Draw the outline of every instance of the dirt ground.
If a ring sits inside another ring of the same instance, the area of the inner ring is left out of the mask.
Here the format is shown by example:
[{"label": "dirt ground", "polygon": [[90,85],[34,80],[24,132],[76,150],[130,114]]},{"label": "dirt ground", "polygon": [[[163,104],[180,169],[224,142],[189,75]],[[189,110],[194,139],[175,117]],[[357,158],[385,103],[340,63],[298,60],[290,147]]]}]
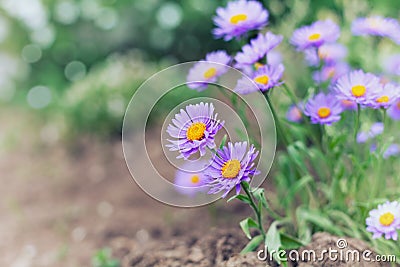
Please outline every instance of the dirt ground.
[{"label": "dirt ground", "polygon": [[0,193],[0,266],[22,267],[29,266],[91,266],[91,258],[95,251],[104,247],[111,247],[122,238],[143,245],[151,239],[170,240],[185,233],[205,233],[217,225],[221,227],[235,227],[239,231],[237,224],[240,218],[251,212],[239,203],[228,206],[223,200],[212,206],[189,209],[173,208],[158,202],[146,195],[136,184],[131,177],[125,164],[120,140],[107,142],[85,137],[77,142],[67,143],[57,141],[56,135],[49,126],[33,128],[27,124],[28,118],[24,117],[24,122],[9,120],[1,126],[0,175],[1,182]]},{"label": "dirt ground", "polygon": [[[250,209],[238,202],[227,203],[223,200],[205,207],[187,209],[170,207],[154,200],[141,191],[131,177],[125,164],[122,151],[121,142],[117,140],[106,142],[92,138],[83,138],[73,142],[59,142],[55,130],[49,126],[32,128],[26,116],[22,124],[20,120],[3,120],[5,115],[0,114],[0,118],[3,122],[0,133],[0,188],[0,266],[21,267],[51,266],[86,267],[91,266],[91,258],[96,251],[105,247],[111,247],[114,257],[119,259],[123,266],[213,266],[224,267],[247,266],[270,266],[265,262],[259,262],[254,253],[243,256],[237,255],[246,243],[246,239],[239,229],[238,222],[251,213]],[[324,247],[333,242],[334,237],[328,235],[316,236],[311,246],[315,248]],[[352,266],[341,263],[331,265],[325,261],[322,265],[310,265],[307,261],[293,266]],[[365,244],[355,241],[353,247],[359,249],[366,248]],[[381,266],[369,264],[359,266]]]}]

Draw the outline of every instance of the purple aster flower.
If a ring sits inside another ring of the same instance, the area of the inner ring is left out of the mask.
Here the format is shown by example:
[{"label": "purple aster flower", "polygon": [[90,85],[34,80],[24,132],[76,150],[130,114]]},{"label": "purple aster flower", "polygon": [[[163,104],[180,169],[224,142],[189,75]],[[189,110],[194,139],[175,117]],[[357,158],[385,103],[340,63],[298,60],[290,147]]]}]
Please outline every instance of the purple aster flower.
[{"label": "purple aster flower", "polygon": [[292,122],[299,123],[303,120],[302,113],[303,113],[301,108],[300,107],[295,105],[291,105],[288,110],[286,114],[286,117],[288,121]]},{"label": "purple aster flower", "polygon": [[347,49],[344,45],[337,43],[328,43],[321,46],[316,50],[315,48],[311,48],[304,51],[306,63],[310,66],[317,66],[319,65],[321,60],[325,63],[329,64],[333,64],[339,61],[343,61],[346,58],[347,54]]},{"label": "purple aster flower", "polygon": [[227,65],[231,62],[231,58],[225,51],[221,50],[219,51],[211,52],[206,55],[206,59],[197,63],[190,69],[187,77],[188,87],[200,91],[206,90],[208,83],[213,83],[217,81],[217,78],[226,73],[228,69]]},{"label": "purple aster flower", "polygon": [[269,52],[268,53],[266,57],[267,57],[267,62],[269,65],[276,66],[283,63],[283,58],[281,53],[277,51],[273,50]]},{"label": "purple aster flower", "polygon": [[217,114],[214,115],[214,107],[212,103],[205,103],[201,102],[200,104],[186,106],[185,110],[181,109],[180,113],[176,114],[174,119],[172,119],[172,124],[168,125],[167,132],[175,140],[168,140],[171,144],[166,145],[172,151],[179,151],[181,154],[176,158],[188,158],[199,151],[201,156],[205,155],[206,151],[206,147],[213,149],[216,147],[214,140],[214,138],[218,131],[222,128],[224,123],[217,120]]},{"label": "purple aster flower", "polygon": [[226,197],[229,192],[234,188],[236,189],[236,194],[239,194],[241,189],[241,181],[249,182],[252,176],[259,174],[254,165],[254,161],[258,155],[258,151],[251,145],[249,150],[247,150],[248,147],[247,142],[238,142],[233,144],[229,142],[228,145],[217,151],[217,155],[213,159],[211,165],[205,170],[205,174],[209,179],[208,184],[211,188],[208,194],[216,194],[224,190],[225,192],[222,197]]},{"label": "purple aster flower", "polygon": [[388,109],[388,113],[389,117],[390,117],[394,120],[400,120],[400,99],[398,100]]},{"label": "purple aster flower", "polygon": [[386,159],[393,156],[398,156],[400,153],[400,146],[397,144],[391,144],[386,150],[383,155],[383,158]]},{"label": "purple aster flower", "polygon": [[341,116],[342,108],[340,102],[331,94],[326,95],[323,93],[319,93],[314,97],[308,100],[306,104],[304,114],[310,117],[311,123],[316,124],[325,124],[330,125],[335,122],[340,120]]},{"label": "purple aster flower", "polygon": [[361,36],[370,35],[379,36],[391,38],[395,40],[400,30],[400,24],[396,19],[392,18],[386,18],[379,16],[372,16],[370,17],[358,18],[353,21],[352,26],[352,33],[355,35],[363,35]]},{"label": "purple aster flower", "polygon": [[217,38],[221,38],[223,37],[225,41],[240,37],[246,33],[251,30],[258,30],[267,25],[268,16],[269,16],[268,12],[262,6],[258,1],[252,1],[240,0],[238,1],[229,2],[225,8],[219,7],[216,11],[217,15],[213,19],[216,27],[213,31],[214,36]]},{"label": "purple aster flower", "polygon": [[204,167],[206,166],[206,162],[202,161],[194,162],[187,161],[176,173],[174,182],[176,190],[180,193],[192,197],[198,193],[205,192],[209,189],[206,185],[207,178],[204,174]]},{"label": "purple aster flower", "polygon": [[400,227],[400,203],[396,201],[392,202],[388,202],[384,203],[385,204],[378,205],[378,208],[370,211],[369,216],[366,220],[367,227],[367,231],[373,233],[373,237],[374,239],[382,237],[383,234],[386,239],[390,239],[397,240],[398,238],[398,234],[397,232]]},{"label": "purple aster flower", "polygon": [[274,34],[270,32],[265,33],[267,34],[258,34],[258,36],[250,41],[250,44],[247,44],[242,47],[242,51],[238,53],[235,57],[236,64],[235,65],[236,68],[241,68],[252,65],[256,63],[265,57],[269,51],[270,51],[282,42],[283,36]]},{"label": "purple aster flower", "polygon": [[400,76],[400,54],[398,54],[390,56],[390,58],[386,59],[384,63],[384,68],[387,73]]},{"label": "purple aster flower", "polygon": [[357,138],[357,142],[360,143],[364,143],[368,141],[370,139],[377,137],[377,136],[382,134],[384,130],[384,124],[380,122],[375,122],[377,123],[372,124],[368,131],[362,131],[358,133]]},{"label": "purple aster flower", "polygon": [[238,80],[237,84],[234,91],[242,94],[246,94],[254,92],[257,87],[263,92],[264,92],[274,87],[282,84],[281,80],[284,70],[284,66],[281,64],[277,66],[266,65],[260,68],[251,75],[251,78],[257,86],[252,85],[247,77],[244,77]]},{"label": "purple aster flower", "polygon": [[374,96],[381,88],[380,79],[376,76],[370,73],[365,73],[361,70],[356,70],[358,71],[353,71],[346,75],[341,76],[337,81],[334,89],[337,94],[337,97],[342,100],[349,100],[358,104],[365,105],[371,104],[375,101]]},{"label": "purple aster flower", "polygon": [[340,100],[343,110],[356,110],[357,108],[357,103],[353,102],[355,101],[349,101],[351,100],[342,99],[344,100]]},{"label": "purple aster flower", "polygon": [[323,45],[323,44],[335,42],[339,38],[340,34],[340,30],[337,24],[330,20],[323,21],[317,21],[310,25],[302,27],[294,31],[294,32],[290,41],[292,45],[293,45],[299,50],[304,50],[308,48],[315,47],[319,47]]},{"label": "purple aster flower", "polygon": [[378,91],[374,97],[374,100],[369,106],[376,109],[379,108],[383,108],[387,109],[387,108],[395,103],[400,97],[400,88],[398,85],[391,83],[387,83],[380,89],[382,90]]},{"label": "purple aster flower", "polygon": [[348,64],[343,62],[336,62],[338,63],[333,63],[326,65],[323,66],[320,71],[315,71],[313,74],[313,78],[315,82],[320,83],[327,81],[335,82],[336,81],[341,77],[350,71],[350,68]]}]

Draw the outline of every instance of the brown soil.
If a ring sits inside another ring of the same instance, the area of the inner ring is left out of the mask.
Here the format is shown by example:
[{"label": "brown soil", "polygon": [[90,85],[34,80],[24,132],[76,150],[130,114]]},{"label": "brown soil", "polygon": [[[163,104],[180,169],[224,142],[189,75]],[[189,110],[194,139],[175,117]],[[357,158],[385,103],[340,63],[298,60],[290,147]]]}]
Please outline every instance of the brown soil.
[{"label": "brown soil", "polygon": [[[95,251],[104,247],[112,248],[114,257],[120,259],[124,266],[215,266],[219,267],[248,266],[269,266],[264,262],[259,262],[255,253],[237,255],[247,242],[237,225],[240,220],[251,214],[249,208],[238,202],[227,203],[220,201],[210,206],[191,209],[180,209],[167,206],[154,200],[141,191],[130,176],[124,161],[120,142],[102,142],[91,139],[81,140],[69,145],[63,145],[47,134],[41,128],[33,129],[17,121],[9,121],[3,127],[0,137],[2,141],[0,153],[0,219],[0,266],[24,267],[45,266],[91,266],[91,258]],[[310,247],[322,248],[335,241],[332,236],[317,235]],[[349,245],[356,248],[364,248],[365,244],[355,240],[348,239]],[[297,266],[331,266],[327,262],[320,265],[311,265],[307,263],[301,263]],[[332,266],[352,266],[341,263]],[[362,266],[381,266],[379,265],[358,265]],[[28,132],[30,138],[25,137]]]}]

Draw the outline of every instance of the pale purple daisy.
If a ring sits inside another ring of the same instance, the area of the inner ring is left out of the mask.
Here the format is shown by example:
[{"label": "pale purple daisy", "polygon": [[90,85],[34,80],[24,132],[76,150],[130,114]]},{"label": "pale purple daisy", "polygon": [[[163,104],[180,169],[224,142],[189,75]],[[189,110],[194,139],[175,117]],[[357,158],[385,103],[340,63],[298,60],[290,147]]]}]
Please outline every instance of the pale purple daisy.
[{"label": "pale purple daisy", "polygon": [[347,54],[347,49],[344,45],[337,43],[328,43],[321,46],[316,50],[315,48],[311,48],[304,51],[306,63],[310,66],[317,66],[321,63],[319,62],[322,61],[327,64],[333,64],[342,61],[346,58]]},{"label": "pale purple daisy", "polygon": [[400,155],[400,146],[397,144],[391,144],[386,150],[383,155],[383,158],[387,159],[387,158],[396,156]]},{"label": "pale purple daisy", "polygon": [[368,141],[370,139],[377,137],[377,136],[382,134],[384,130],[384,124],[380,122],[375,122],[377,123],[372,124],[368,131],[362,131],[358,133],[356,141],[359,143],[364,143]]},{"label": "pale purple daisy", "polygon": [[398,232],[397,232],[400,228],[400,203],[396,201],[392,202],[388,202],[384,203],[385,204],[378,205],[378,208],[370,211],[369,216],[366,220],[367,227],[367,231],[373,233],[373,237],[374,239],[382,237],[382,234],[386,239],[390,239],[397,240],[398,238]]},{"label": "pale purple daisy", "polygon": [[187,161],[182,165],[180,169],[177,170],[175,177],[174,184],[177,191],[182,194],[187,195],[191,197],[195,196],[198,193],[205,192],[209,189],[206,185],[207,178],[204,174],[204,170],[203,170],[207,163],[205,161],[201,161],[193,162]]},{"label": "pale purple daisy", "polygon": [[248,150],[247,142],[238,142],[233,144],[229,142],[228,145],[218,150],[210,166],[205,171],[205,175],[209,178],[208,184],[211,188],[208,194],[216,194],[224,190],[225,192],[222,197],[225,197],[234,187],[236,190],[236,194],[239,194],[241,189],[241,182],[250,182],[252,176],[259,174],[259,170],[256,170],[254,161],[258,154],[258,153],[252,144]]},{"label": "pale purple daisy", "polygon": [[268,16],[269,16],[268,12],[263,8],[262,4],[257,1],[251,1],[241,0],[237,1],[229,2],[225,8],[219,6],[216,11],[217,15],[213,19],[216,27],[213,31],[214,36],[218,38],[222,38],[223,37],[225,41],[240,37],[246,33],[251,30],[258,30],[267,25]]},{"label": "pale purple daisy", "polygon": [[205,103],[201,102],[200,104],[186,106],[185,110],[181,109],[179,113],[175,115],[175,119],[172,119],[172,124],[169,125],[167,129],[168,134],[175,140],[167,140],[171,143],[166,146],[172,151],[179,151],[180,155],[176,158],[188,158],[193,154],[200,152],[200,156],[204,156],[206,152],[206,148],[214,149],[216,146],[214,140],[216,133],[222,128],[224,123],[217,120],[217,114],[214,115],[214,107],[212,103]]},{"label": "pale purple daisy", "polygon": [[326,95],[324,93],[320,93],[308,100],[305,107],[304,114],[310,117],[311,123],[316,124],[323,124],[330,125],[335,122],[339,121],[341,117],[342,109],[341,105],[334,95],[330,94]]},{"label": "pale purple daisy", "polygon": [[338,80],[341,77],[350,71],[350,67],[347,63],[343,62],[336,62],[338,63],[333,63],[326,65],[323,66],[320,71],[315,71],[313,74],[313,78],[315,82],[320,83],[328,81],[334,82]]},{"label": "pale purple daisy", "polygon": [[343,110],[356,110],[357,108],[357,103],[353,101],[344,99],[340,100]]},{"label": "pale purple daisy", "polygon": [[217,80],[217,78],[226,73],[228,69],[227,65],[231,62],[231,58],[224,50],[220,50],[214,52],[208,53],[205,60],[200,61],[193,66],[189,71],[187,78],[187,86],[192,89],[196,89],[198,91],[202,91],[206,89],[209,83],[215,83]]},{"label": "pale purple daisy", "polygon": [[262,67],[260,67],[257,71],[256,70],[252,76],[253,80],[260,89],[263,93],[264,92],[276,86],[278,86],[282,84],[281,79],[283,75],[284,70],[284,66],[281,64],[276,66],[266,65]]},{"label": "pale purple daisy", "polygon": [[400,54],[396,54],[391,56],[389,57],[391,58],[387,58],[384,62],[384,68],[387,73],[400,76]]},{"label": "pale purple daisy", "polygon": [[370,104],[375,101],[374,95],[381,90],[381,86],[380,79],[376,76],[370,73],[365,73],[361,70],[357,70],[349,73],[349,74],[341,76],[337,81],[334,87],[335,92],[337,93],[337,97],[342,100],[349,100],[358,104],[362,105],[366,105]]},{"label": "pale purple daisy", "polygon": [[283,58],[282,54],[279,51],[273,50],[269,52],[268,51],[267,57],[266,55],[268,65],[276,66],[283,63]]},{"label": "pale purple daisy", "polygon": [[323,21],[317,21],[310,25],[302,27],[294,31],[294,32],[290,41],[292,45],[293,45],[299,50],[304,50],[313,47],[319,47],[323,45],[323,44],[335,42],[340,36],[340,29],[337,24],[330,20]]},{"label": "pale purple daisy", "polygon": [[394,39],[396,39],[397,35],[400,30],[400,24],[396,19],[392,18],[386,18],[379,16],[372,16],[370,17],[358,18],[353,21],[352,26],[352,33],[355,35],[363,35],[361,36],[369,35],[387,37]]},{"label": "pale purple daisy", "polygon": [[400,88],[398,85],[391,83],[387,83],[380,88],[383,88],[379,91],[375,93],[377,94],[374,96],[374,100],[369,106],[376,109],[379,108],[384,108],[386,109],[391,106],[399,99],[400,99]]},{"label": "pale purple daisy", "polygon": [[281,64],[277,66],[264,65],[266,66],[261,67],[251,75],[251,78],[257,86],[251,85],[247,77],[244,77],[238,80],[237,84],[234,91],[241,94],[247,94],[253,92],[258,88],[263,92],[264,92],[282,84],[281,80],[284,70],[284,66]]},{"label": "pale purple daisy", "polygon": [[262,59],[266,57],[266,56],[270,51],[281,43],[283,36],[281,35],[276,35],[270,32],[265,33],[267,34],[258,34],[258,36],[250,41],[250,44],[247,44],[242,47],[242,51],[238,53],[235,57],[236,64],[235,65],[236,68],[242,68],[247,66],[251,66],[257,63]]},{"label": "pale purple daisy", "polygon": [[398,100],[388,109],[388,113],[389,117],[390,117],[394,120],[400,120],[400,99]]},{"label": "pale purple daisy", "polygon": [[288,110],[286,114],[286,119],[291,122],[300,123],[303,119],[302,113],[303,113],[302,109],[299,106],[295,105],[291,105]]}]

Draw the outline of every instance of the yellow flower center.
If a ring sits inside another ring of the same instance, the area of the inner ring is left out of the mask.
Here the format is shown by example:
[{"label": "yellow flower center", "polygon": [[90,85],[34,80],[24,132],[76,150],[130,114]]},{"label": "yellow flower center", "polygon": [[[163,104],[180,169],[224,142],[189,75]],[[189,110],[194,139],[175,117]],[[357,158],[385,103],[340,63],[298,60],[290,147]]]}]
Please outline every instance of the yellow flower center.
[{"label": "yellow flower center", "polygon": [[210,68],[206,71],[204,73],[204,78],[209,79],[214,77],[217,73],[217,72],[216,68],[212,67]]},{"label": "yellow flower center", "polygon": [[376,99],[377,104],[378,103],[388,103],[390,99],[389,98],[388,96],[382,96]]},{"label": "yellow flower center", "polygon": [[236,15],[235,15],[230,18],[230,22],[233,24],[237,24],[242,21],[245,21],[247,19],[247,15],[245,14],[238,14]]},{"label": "yellow flower center", "polygon": [[399,110],[400,108],[400,101],[396,103],[398,104],[396,105]]},{"label": "yellow flower center", "polygon": [[235,159],[225,162],[221,170],[221,172],[223,177],[229,179],[235,178],[239,173],[241,169],[240,161]]},{"label": "yellow flower center", "polygon": [[255,78],[254,77],[254,81],[260,84],[267,85],[269,81],[269,77],[266,75],[263,75],[259,76]]},{"label": "yellow flower center", "polygon": [[332,68],[328,70],[328,78],[333,78],[335,74],[335,70],[336,69]]},{"label": "yellow flower center", "polygon": [[309,41],[316,41],[320,39],[321,38],[321,34],[319,33],[313,33],[315,34],[311,34],[308,38]]},{"label": "yellow flower center", "polygon": [[264,65],[258,62],[257,61],[254,65],[255,69],[258,70],[260,68],[264,66]]},{"label": "yellow flower center", "polygon": [[380,216],[379,221],[381,225],[385,226],[389,226],[393,223],[395,218],[394,216],[395,215],[390,212],[387,212]]},{"label": "yellow flower center", "polygon": [[322,107],[318,109],[317,113],[320,118],[326,118],[330,116],[331,114],[331,109],[327,107]]},{"label": "yellow flower center", "polygon": [[196,122],[198,123],[193,123],[188,129],[186,133],[187,139],[192,141],[195,140],[200,140],[204,137],[204,133],[206,129],[206,125],[205,124],[201,122]]},{"label": "yellow flower center", "polygon": [[366,87],[362,85],[356,85],[351,88],[351,93],[352,91],[353,96],[357,97],[361,97],[365,95],[366,91]]},{"label": "yellow flower center", "polygon": [[197,175],[193,175],[191,178],[191,182],[194,184],[195,184],[199,183],[200,179],[201,178]]}]

